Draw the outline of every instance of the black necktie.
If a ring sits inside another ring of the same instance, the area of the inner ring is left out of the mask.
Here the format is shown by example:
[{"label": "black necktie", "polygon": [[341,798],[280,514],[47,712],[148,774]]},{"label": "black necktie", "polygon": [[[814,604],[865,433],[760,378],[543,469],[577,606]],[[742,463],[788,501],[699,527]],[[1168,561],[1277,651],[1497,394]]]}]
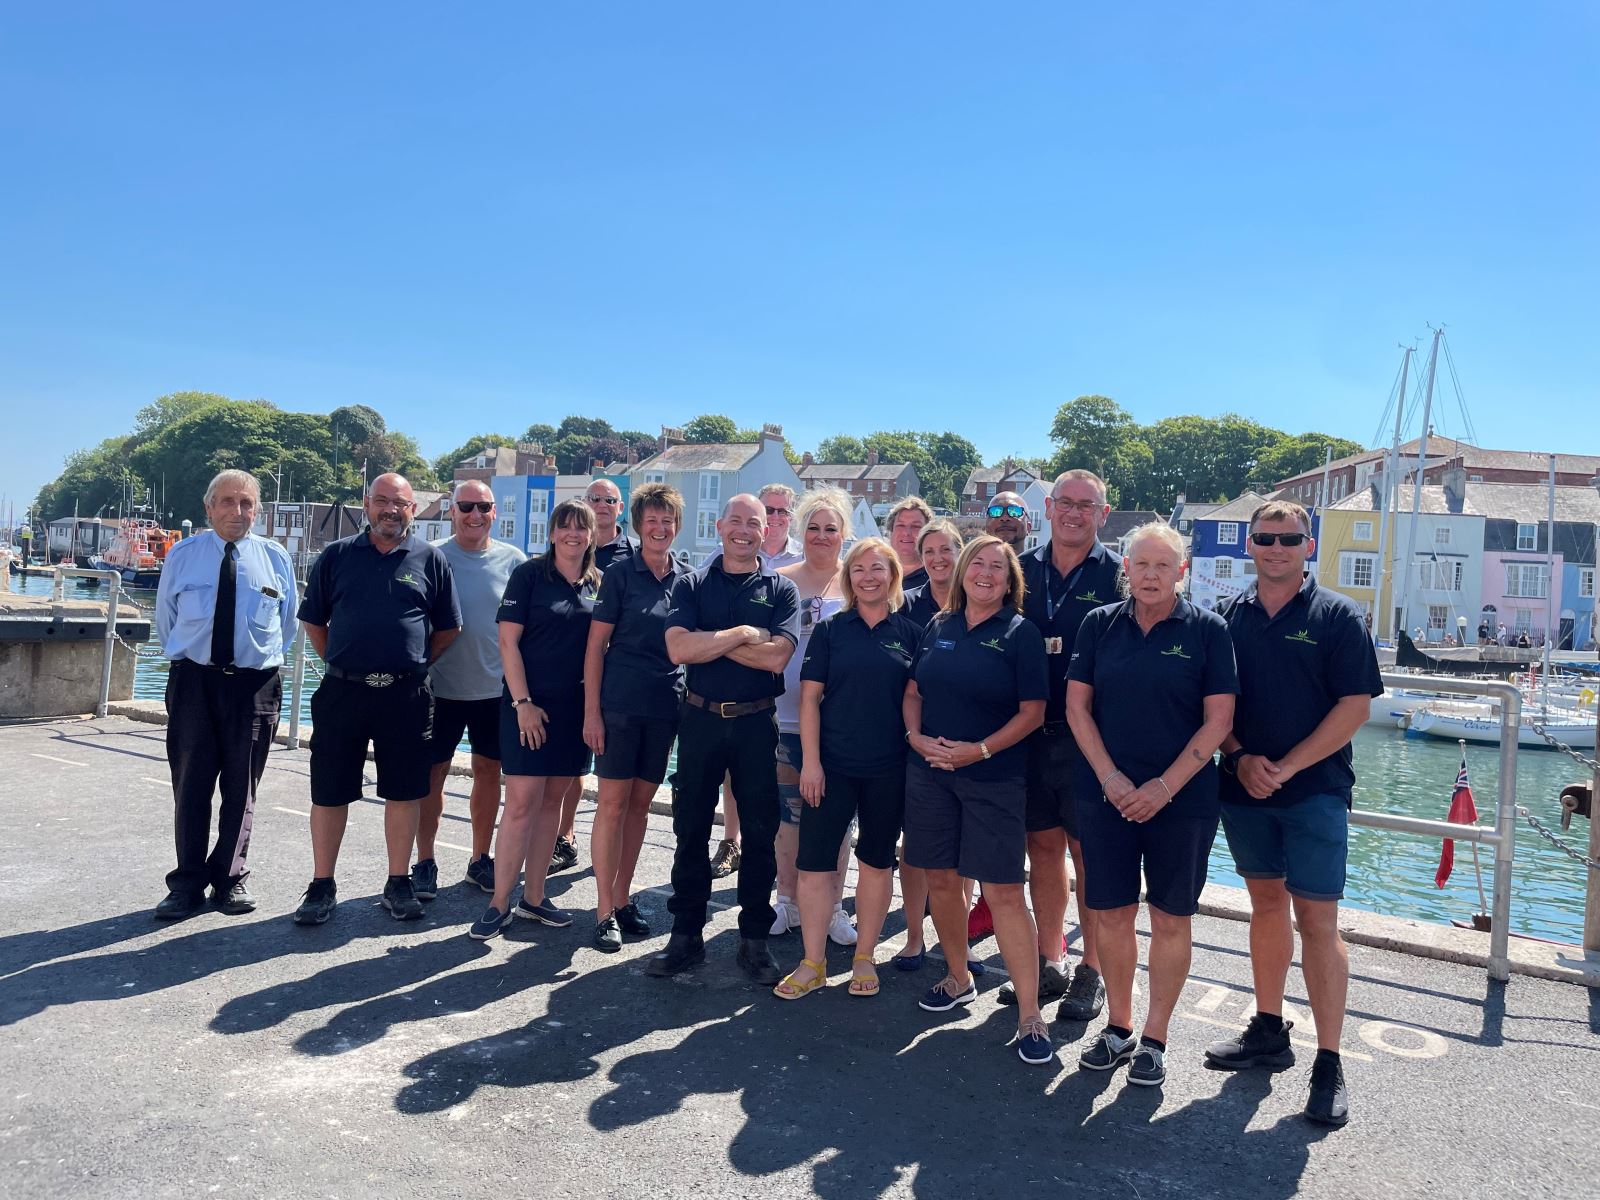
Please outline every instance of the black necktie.
[{"label": "black necktie", "polygon": [[231,666],[234,661],[234,637],[236,594],[236,546],[229,541],[225,546],[218,578],[216,606],[214,616],[211,649],[211,665],[218,667]]}]

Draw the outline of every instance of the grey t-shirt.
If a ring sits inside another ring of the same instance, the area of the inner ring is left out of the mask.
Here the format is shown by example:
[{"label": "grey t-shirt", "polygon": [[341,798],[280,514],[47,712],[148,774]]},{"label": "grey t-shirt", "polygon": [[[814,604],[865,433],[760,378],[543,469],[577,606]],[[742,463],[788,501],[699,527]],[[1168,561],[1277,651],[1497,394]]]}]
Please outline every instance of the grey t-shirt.
[{"label": "grey t-shirt", "polygon": [[434,543],[450,563],[462,616],[462,633],[430,669],[429,677],[435,697],[461,701],[493,699],[500,695],[502,675],[496,617],[511,572],[527,558],[520,550],[507,543],[491,540],[485,550],[472,552],[462,549],[453,537]]}]

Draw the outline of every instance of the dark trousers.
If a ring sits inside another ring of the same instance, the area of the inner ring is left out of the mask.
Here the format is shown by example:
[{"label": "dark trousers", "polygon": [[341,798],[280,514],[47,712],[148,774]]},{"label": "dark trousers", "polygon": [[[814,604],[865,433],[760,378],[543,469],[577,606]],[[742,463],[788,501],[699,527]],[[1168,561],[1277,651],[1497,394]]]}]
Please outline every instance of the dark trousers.
[{"label": "dark trousers", "polygon": [[[278,722],[283,689],[278,669],[225,672],[181,660],[172,664],[166,686],[167,750],[174,793],[177,866],[165,879],[171,891],[199,893],[209,884],[225,890],[248,874],[246,861],[258,785]],[[221,786],[216,845],[208,852],[212,796]]]},{"label": "dark trousers", "polygon": [[700,933],[706,922],[712,880],[708,847],[718,795],[725,774],[729,775],[738,806],[742,836],[741,859],[737,875],[740,933],[747,938],[767,939],[775,916],[771,901],[776,872],[774,843],[779,823],[775,752],[778,732],[773,711],[727,719],[685,704],[678,734],[677,768],[673,778],[673,819],[676,844],[669,911],[673,914],[673,933]]}]

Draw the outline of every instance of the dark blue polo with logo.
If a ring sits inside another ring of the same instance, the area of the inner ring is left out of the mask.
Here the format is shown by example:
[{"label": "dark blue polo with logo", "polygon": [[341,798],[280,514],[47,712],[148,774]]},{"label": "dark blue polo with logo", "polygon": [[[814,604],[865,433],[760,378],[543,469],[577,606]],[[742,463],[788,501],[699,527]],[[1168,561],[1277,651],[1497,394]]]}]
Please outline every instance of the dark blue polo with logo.
[{"label": "dark blue polo with logo", "polygon": [[544,555],[524,562],[512,572],[497,614],[497,621],[522,625],[518,646],[522,659],[529,696],[546,707],[545,701],[562,702],[582,693],[584,657],[595,594],[593,583],[574,584],[548,570]]},{"label": "dark blue polo with logo", "polygon": [[373,545],[366,529],[354,536],[329,543],[312,567],[298,615],[303,622],[329,628],[326,662],[341,670],[357,674],[380,673],[404,674],[424,669],[428,663],[428,646],[432,632],[460,628],[461,621],[451,568],[442,552],[413,533],[394,550],[384,555]]},{"label": "dark blue polo with logo", "polygon": [[665,647],[664,635],[671,591],[678,580],[692,573],[688,566],[669,556],[667,573],[659,580],[641,553],[619,557],[604,573],[593,611],[593,619],[613,626],[603,670],[600,700],[605,711],[643,718],[677,721],[682,686],[682,669],[670,660]]},{"label": "dark blue polo with logo", "polygon": [[[693,631],[717,631],[748,624],[799,643],[799,595],[793,582],[775,572],[762,558],[749,573],[735,575],[723,572],[720,552],[700,569],[680,578],[673,584],[665,628],[681,628]],[[687,689],[710,702],[745,702],[776,697],[784,692],[783,673],[755,670],[723,656],[707,663],[689,664],[684,671]]]},{"label": "dark blue polo with logo", "polygon": [[[937,616],[921,635],[913,671],[922,699],[921,734],[969,742],[984,741],[1014,717],[1023,701],[1047,701],[1049,694],[1043,640],[1036,627],[1013,608],[1007,606],[969,631],[964,610]],[[1026,771],[1026,740],[955,771],[957,777],[978,780],[1022,779]]]},{"label": "dark blue polo with logo", "polygon": [[811,633],[799,679],[825,685],[820,708],[820,747],[823,770],[872,779],[890,774],[903,766],[906,751],[902,701],[922,628],[898,611],[871,628],[856,610],[844,610],[825,618]]},{"label": "dark blue polo with logo", "polygon": [[920,633],[940,610],[940,606],[932,594],[931,585],[923,584],[904,593],[904,603],[899,611],[915,624]]},{"label": "dark blue polo with logo", "polygon": [[1024,615],[1038,628],[1046,643],[1050,691],[1045,713],[1045,723],[1064,722],[1067,670],[1082,620],[1094,609],[1117,601],[1121,564],[1116,554],[1097,541],[1083,561],[1063,579],[1054,566],[1049,541],[1020,557],[1026,588]]},{"label": "dark blue polo with logo", "polygon": [[[1272,617],[1265,612],[1254,584],[1241,595],[1230,598],[1217,610],[1231,630],[1240,685],[1233,730],[1244,752],[1277,761],[1312,733],[1342,697],[1382,695],[1384,688],[1372,642],[1359,608],[1348,598],[1322,588],[1309,575],[1295,596]],[[1332,754],[1298,772],[1266,800],[1253,798],[1232,774],[1222,775],[1222,798],[1229,803],[1278,807],[1318,794],[1342,795],[1349,804],[1354,781],[1352,745],[1347,743]]]}]

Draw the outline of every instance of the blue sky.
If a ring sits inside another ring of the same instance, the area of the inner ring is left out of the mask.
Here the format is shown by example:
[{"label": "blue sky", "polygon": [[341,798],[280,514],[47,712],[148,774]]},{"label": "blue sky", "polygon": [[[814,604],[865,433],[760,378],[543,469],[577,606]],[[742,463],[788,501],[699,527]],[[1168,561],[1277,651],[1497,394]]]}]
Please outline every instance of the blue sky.
[{"label": "blue sky", "polygon": [[[707,411],[780,422],[801,449],[834,432],[953,427],[990,455],[1043,452],[1055,407],[1082,392],[1110,394],[1139,419],[1234,410],[1276,426],[1373,439],[1398,365],[1398,345],[1445,321],[1480,442],[1600,452],[1595,432],[1597,225],[1596,9],[1586,4],[941,5],[873,4],[359,5],[36,5],[0,17],[0,412],[0,494],[26,502],[72,450],[128,428],[139,406],[170,390],[204,389],[308,411],[366,402],[436,455],[475,433],[582,413],[649,430]],[[1452,395],[1437,424],[1461,433]]]}]

